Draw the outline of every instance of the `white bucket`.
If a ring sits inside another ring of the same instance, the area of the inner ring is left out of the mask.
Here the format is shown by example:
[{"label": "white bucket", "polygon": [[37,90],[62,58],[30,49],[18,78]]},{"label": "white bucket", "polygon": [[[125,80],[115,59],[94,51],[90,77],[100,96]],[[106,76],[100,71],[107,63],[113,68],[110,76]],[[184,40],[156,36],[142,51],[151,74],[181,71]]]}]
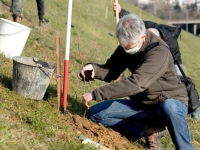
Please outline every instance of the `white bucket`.
[{"label": "white bucket", "polygon": [[28,37],[30,33],[31,29],[25,26],[15,22],[2,18],[0,20],[0,53],[2,53],[7,57],[12,59],[13,56],[20,56],[22,52]]}]

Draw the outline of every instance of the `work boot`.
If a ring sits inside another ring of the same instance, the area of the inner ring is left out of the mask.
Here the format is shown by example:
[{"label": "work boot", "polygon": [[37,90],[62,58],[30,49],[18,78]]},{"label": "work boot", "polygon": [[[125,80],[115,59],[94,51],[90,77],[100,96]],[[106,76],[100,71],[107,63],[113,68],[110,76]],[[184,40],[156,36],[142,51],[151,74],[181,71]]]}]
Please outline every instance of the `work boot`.
[{"label": "work boot", "polygon": [[191,113],[191,117],[197,120],[198,121],[200,121],[200,115],[198,109],[197,109]]},{"label": "work boot", "polygon": [[39,26],[43,27],[47,24],[46,23],[50,22],[48,20],[44,18],[45,19],[39,20]]},{"label": "work boot", "polygon": [[18,23],[22,23],[21,22],[23,18],[22,16],[17,16],[13,15],[13,21]]},{"label": "work boot", "polygon": [[163,127],[155,127],[151,126],[149,127],[145,130],[144,135],[147,145],[150,150],[160,150],[162,146],[161,141],[160,141],[163,136],[164,136],[165,128]]}]

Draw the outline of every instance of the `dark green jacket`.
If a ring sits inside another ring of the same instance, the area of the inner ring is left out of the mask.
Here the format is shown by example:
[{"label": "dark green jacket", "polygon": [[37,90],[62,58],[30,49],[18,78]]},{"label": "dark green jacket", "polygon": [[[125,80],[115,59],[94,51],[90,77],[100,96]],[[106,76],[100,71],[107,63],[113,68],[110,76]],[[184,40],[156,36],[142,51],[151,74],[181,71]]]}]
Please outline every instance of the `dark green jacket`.
[{"label": "dark green jacket", "polygon": [[[150,44],[155,42],[159,42],[167,46],[165,42],[155,35],[149,31],[146,31],[146,39],[138,53],[134,55],[127,54],[121,46],[118,46],[117,48],[105,64],[101,65],[97,64],[93,64],[95,74],[95,78],[106,81],[111,83],[104,86],[98,88],[93,91],[95,98],[97,101],[113,99],[127,97],[129,97],[135,101],[151,105],[170,98],[177,99],[181,101],[186,104],[188,104],[187,92],[184,86],[177,75],[174,65],[172,56],[169,50],[165,46],[161,45],[155,47],[151,49],[151,50],[144,54],[142,64],[139,64],[137,58],[144,49]],[[116,82],[110,82],[113,80],[117,79],[124,70],[129,69],[131,73],[130,76]],[[139,98],[132,98],[136,96],[140,95]]]}]

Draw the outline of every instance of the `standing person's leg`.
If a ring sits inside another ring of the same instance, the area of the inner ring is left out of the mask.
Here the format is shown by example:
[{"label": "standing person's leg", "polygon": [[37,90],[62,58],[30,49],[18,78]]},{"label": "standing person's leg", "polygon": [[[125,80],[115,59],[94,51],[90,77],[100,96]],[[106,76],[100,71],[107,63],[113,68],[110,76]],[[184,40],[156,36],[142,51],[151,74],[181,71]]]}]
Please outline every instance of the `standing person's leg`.
[{"label": "standing person's leg", "polygon": [[12,4],[11,9],[13,13],[12,18],[13,16],[13,21],[20,23],[21,22],[23,17],[22,16],[22,0],[12,0]]},{"label": "standing person's leg", "polygon": [[36,0],[38,13],[39,22],[39,26],[45,26],[45,24],[49,22],[48,20],[44,18],[45,11],[45,7],[44,0]]},{"label": "standing person's leg", "polygon": [[191,139],[188,127],[186,120],[187,113],[188,111],[188,107],[184,104],[181,101],[172,99],[168,99],[161,103],[160,104],[158,109],[159,109],[163,117],[161,118],[165,118],[165,121],[164,121],[167,126],[171,137],[174,144],[175,144],[176,150],[194,150],[194,148],[191,143]]},{"label": "standing person's leg", "polygon": [[39,20],[43,20],[44,18],[44,13],[45,15],[44,8],[44,0],[36,0],[37,5],[38,15]]}]

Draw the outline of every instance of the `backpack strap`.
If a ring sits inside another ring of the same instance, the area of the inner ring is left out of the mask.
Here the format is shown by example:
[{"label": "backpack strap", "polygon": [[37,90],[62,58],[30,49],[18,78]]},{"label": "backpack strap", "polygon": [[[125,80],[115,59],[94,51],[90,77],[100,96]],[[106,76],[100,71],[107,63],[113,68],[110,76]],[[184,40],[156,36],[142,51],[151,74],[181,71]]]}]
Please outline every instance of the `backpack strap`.
[{"label": "backpack strap", "polygon": [[[153,42],[155,43],[152,43],[145,48],[145,50],[137,54],[136,54],[138,58],[139,56],[140,60],[139,64],[137,68],[140,68],[138,67],[142,64],[143,60],[143,56],[149,51],[155,47],[159,45],[161,45],[167,48],[168,49],[170,48],[168,47],[167,46],[163,44],[158,42]],[[175,61],[173,54],[171,53],[173,57],[174,61],[177,65],[179,68],[179,69],[181,72],[184,78],[186,77],[186,76],[183,70],[177,61],[176,59]]]},{"label": "backpack strap", "polygon": [[190,82],[187,77],[179,63],[175,60],[175,62],[183,76],[184,79],[187,84]]},{"label": "backpack strap", "polygon": [[139,60],[138,64],[135,69],[138,69],[144,60],[143,57],[148,51],[159,45],[159,42],[156,42],[152,43],[145,48],[144,51],[140,52],[137,54],[136,55],[137,58],[139,58]]},{"label": "backpack strap", "polygon": [[174,37],[174,34],[171,34],[165,37],[165,40],[166,42],[169,38]]},{"label": "backpack strap", "polygon": [[178,62],[177,61],[176,59],[175,62],[175,63],[178,67],[184,78],[186,78],[186,76],[182,68]]},{"label": "backpack strap", "polygon": [[[159,45],[161,45],[167,48],[168,49],[170,48],[168,47],[167,46],[163,44],[158,42],[155,42],[147,46],[143,52],[142,51],[142,55],[146,54],[148,51],[155,47]],[[173,54],[171,53],[173,57],[175,64],[177,65],[183,76],[185,79],[186,76],[182,68],[178,62],[177,61],[176,59],[175,61]]]},{"label": "backpack strap", "polygon": [[144,51],[141,52],[143,55],[147,53],[148,51],[161,44],[158,43],[160,42],[155,42],[153,43],[152,43],[146,47]]},{"label": "backpack strap", "polygon": [[[180,71],[184,78],[186,82],[189,82],[186,76],[186,75],[183,70],[179,63],[178,64],[177,60],[174,59],[175,64],[177,65]],[[169,49],[168,47],[161,43],[159,43],[159,44],[164,46]],[[173,57],[174,58],[173,54],[171,53]]]},{"label": "backpack strap", "polygon": [[180,34],[180,40],[181,38],[181,29],[178,25],[178,28],[176,25],[176,29],[174,31],[173,35],[177,37],[177,40]]},{"label": "backpack strap", "polygon": [[162,24],[160,24],[157,28],[161,33],[163,37],[164,41],[166,41],[170,38],[175,37],[177,40],[180,34],[181,37],[181,28],[178,26],[175,27]]}]

